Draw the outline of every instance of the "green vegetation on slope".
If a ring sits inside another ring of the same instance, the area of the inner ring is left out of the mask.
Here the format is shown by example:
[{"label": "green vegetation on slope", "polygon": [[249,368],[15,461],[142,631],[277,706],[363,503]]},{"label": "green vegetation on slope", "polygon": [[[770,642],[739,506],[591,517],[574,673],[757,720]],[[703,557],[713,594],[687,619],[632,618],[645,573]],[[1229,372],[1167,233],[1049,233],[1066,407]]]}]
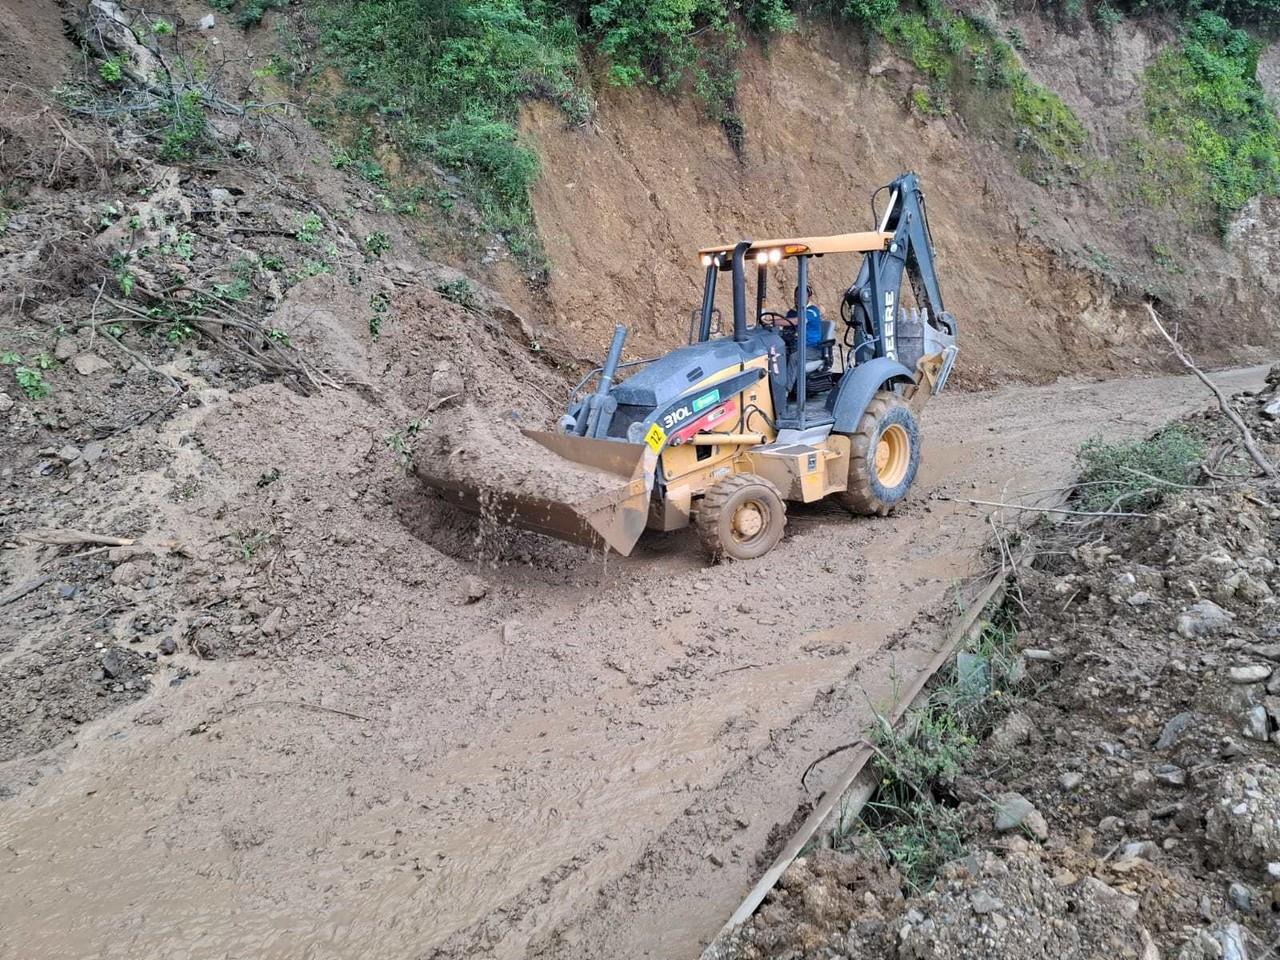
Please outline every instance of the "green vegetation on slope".
[{"label": "green vegetation on slope", "polygon": [[944,114],[951,110],[952,93],[960,80],[991,93],[1002,117],[1013,124],[1017,148],[1035,152],[1037,162],[1023,172],[1039,177],[1057,166],[1080,167],[1088,135],[1079,120],[1059,97],[1030,78],[1020,64],[1009,39],[997,35],[988,22],[980,18],[951,11],[938,0],[923,0],[919,10],[907,9],[894,0],[847,0],[842,11],[864,22],[909,59],[930,81],[928,97],[918,97],[915,105],[923,111]]},{"label": "green vegetation on slope", "polygon": [[[1016,53],[1022,39],[1015,33],[1002,34],[981,16],[952,11],[939,0],[403,0],[318,0],[304,11],[342,85],[330,118],[343,142],[334,159],[386,187],[377,141],[389,140],[406,157],[428,157],[459,175],[490,228],[501,231],[518,254],[536,249],[528,192],[538,172],[538,158],[516,135],[519,105],[532,97],[555,102],[574,125],[591,119],[594,84],[651,85],[667,94],[695,96],[740,152],[747,136],[736,107],[737,59],[749,30],[764,41],[796,27],[796,13],[829,15],[866,31],[910,60],[928,84],[912,95],[914,109],[935,116],[958,111],[1019,152],[1022,173],[1042,183],[1086,175],[1091,165],[1087,130],[1059,96],[1029,78]],[[1251,196],[1277,189],[1277,124],[1256,80],[1257,44],[1216,14],[1200,14],[1187,23],[1182,42],[1163,53],[1147,75],[1146,104],[1153,140],[1137,146],[1140,189],[1146,202],[1186,204],[1187,209],[1213,208],[1222,220]],[[1280,0],[1239,0],[1268,7]],[[1119,7],[1105,6],[1113,21]]]},{"label": "green vegetation on slope", "polygon": [[1216,14],[1202,13],[1186,25],[1180,44],[1166,49],[1145,75],[1144,99],[1152,132],[1176,144],[1150,147],[1143,159],[1167,189],[1149,191],[1148,201],[1188,200],[1214,210],[1221,225],[1251,197],[1280,190],[1280,124],[1255,75],[1261,44]]},{"label": "green vegetation on slope", "polygon": [[[589,103],[580,86],[579,35],[575,21],[538,0],[444,0],[323,0],[308,9],[324,49],[349,88],[338,104],[349,114],[364,118],[381,118],[397,146],[409,155],[426,155],[459,174],[491,226],[515,236],[528,228],[528,190],[539,168],[536,155],[518,142],[514,122],[521,99],[537,96],[556,100],[570,117],[583,121],[589,114]],[[352,151],[353,158],[369,157],[367,128],[360,133],[366,147]]]}]

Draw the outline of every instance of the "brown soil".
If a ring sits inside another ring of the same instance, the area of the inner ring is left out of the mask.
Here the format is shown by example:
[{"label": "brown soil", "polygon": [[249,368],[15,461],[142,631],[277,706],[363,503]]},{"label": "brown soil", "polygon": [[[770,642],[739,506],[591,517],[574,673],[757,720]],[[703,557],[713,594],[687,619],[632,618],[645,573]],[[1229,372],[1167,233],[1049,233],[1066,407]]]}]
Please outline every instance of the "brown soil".
[{"label": "brown soil", "polygon": [[[561,412],[573,360],[480,283],[458,298],[458,271],[422,258],[417,227],[379,209],[376,188],[330,169],[328,144],[296,118],[265,124],[221,116],[211,156],[175,168],[131,122],[67,117],[43,91],[38,104],[61,122],[0,163],[28,191],[2,238],[0,351],[49,358],[45,399],[27,398],[7,365],[0,374],[0,491],[0,732],[0,956],[503,956],[687,955],[716,931],[805,797],[799,774],[926,661],[956,583],[977,572],[987,518],[965,501],[1063,482],[1073,448],[1089,434],[1130,435],[1205,402],[1190,378],[1052,384],[946,396],[928,411],[918,492],[892,519],[858,522],[831,504],[791,510],[788,538],[765,562],[706,567],[689,532],[645,536],[632,558],[605,557],[461,514],[425,493],[403,465],[411,451],[465,448],[479,416],[499,443],[513,425],[548,426]],[[944,265],[966,287],[1008,282],[1000,321],[974,322],[972,384],[990,376],[1003,350],[1038,380],[1079,364],[1121,367],[1097,352],[1110,341],[1073,323],[1060,343],[1029,350],[1017,300],[1055,268],[1033,248],[1029,283],[981,278],[956,239]],[[193,26],[207,8],[193,4],[174,12],[179,35],[249,95],[264,56],[221,18],[211,35]],[[221,288],[249,284],[185,330],[150,322],[172,303],[156,292]],[[0,13],[39,40],[42,57],[70,58],[53,5],[9,4]],[[615,320],[606,297],[596,322],[548,318],[586,351]],[[79,531],[133,540],[120,549],[43,542],[35,531]],[[679,195],[627,195],[602,209],[696,210]],[[121,288],[111,254],[148,245],[132,299]],[[956,203],[967,180],[941,193],[935,234],[967,223]],[[547,145],[548,180],[562,182],[581,157]],[[551,218],[544,227],[557,269],[579,270]],[[1013,277],[1019,246],[1006,243],[985,263],[995,277]],[[673,342],[672,327],[640,317],[640,345]],[[615,270],[619,297],[641,302],[639,281]],[[395,252],[378,258],[360,240],[385,231]],[[25,69],[9,44],[0,64],[11,76]],[[1222,374],[1228,384],[1254,383],[1260,370]],[[171,251],[185,232],[199,237],[188,255]],[[320,221],[322,240],[300,228],[309,213]],[[817,791],[833,768],[823,765],[806,782]]]},{"label": "brown soil", "polygon": [[420,445],[413,454],[414,472],[428,482],[433,479],[472,487],[480,497],[507,494],[575,505],[616,489],[626,482],[616,474],[567,461],[535,440],[524,435],[519,424],[468,406],[433,420],[429,442]]},{"label": "brown soil", "polygon": [[[863,39],[821,19],[771,44],[767,56],[754,45],[743,56],[737,101],[748,134],[741,160],[693,98],[603,87],[596,122],[573,130],[550,104],[530,103],[523,124],[547,170],[532,192],[537,219],[553,267],[540,310],[588,357],[603,355],[614,320],[630,324],[629,356],[648,356],[687,335],[690,312],[702,299],[697,247],[747,237],[802,235],[872,229],[869,194],[905,169],[918,172],[927,197],[946,306],[960,319],[965,360],[956,370],[962,384],[989,387],[1011,379],[1045,382],[1067,371],[1111,374],[1149,370],[1161,363],[1141,303],[1147,292],[1159,297],[1206,353],[1262,361],[1277,338],[1271,253],[1280,203],[1265,199],[1244,210],[1227,243],[1193,233],[1174,210],[1152,210],[1131,200],[1132,182],[1100,173],[1083,182],[1056,181],[1044,188],[1018,172],[1012,130],[988,129],[996,108],[975,101],[968,117],[920,118],[907,105],[919,79],[908,63],[882,52],[872,63]],[[1032,74],[1063,94],[1093,131],[1099,149],[1120,155],[1141,110],[1139,75],[1158,50],[1150,29],[1124,23],[1112,41],[1089,29],[1067,34],[1039,16],[1025,16],[1001,25],[1025,35]],[[820,307],[833,317],[857,267],[853,257],[825,257],[810,274]],[[792,289],[795,275],[778,269],[769,281],[776,296]],[[1176,268],[1153,263],[1154,249],[1175,251]],[[729,316],[728,290],[722,283],[722,307]]]},{"label": "brown soil", "polygon": [[[1276,619],[1280,499],[1262,483],[1173,492],[1147,517],[1099,526],[1084,537],[1066,525],[1039,529],[1040,558],[1014,588],[1026,677],[1017,700],[965,770],[944,788],[960,813],[969,856],[945,866],[928,894],[904,900],[848,878],[896,872],[868,836],[851,849],[798,860],[741,936],[739,957],[818,958],[835,950],[851,958],[1176,956],[1182,960],[1263,953],[1280,937],[1280,775],[1276,756],[1280,718],[1280,633]],[[993,831],[994,813],[1011,791],[1031,801],[1048,826],[1040,843],[1034,835]],[[1280,387],[1280,367],[1275,367],[1268,391],[1243,403],[1255,434],[1272,456],[1280,447],[1278,421],[1258,415]],[[1215,441],[1235,437],[1226,420],[1216,413],[1191,422]],[[1251,464],[1238,452],[1224,469],[1247,476]]]}]

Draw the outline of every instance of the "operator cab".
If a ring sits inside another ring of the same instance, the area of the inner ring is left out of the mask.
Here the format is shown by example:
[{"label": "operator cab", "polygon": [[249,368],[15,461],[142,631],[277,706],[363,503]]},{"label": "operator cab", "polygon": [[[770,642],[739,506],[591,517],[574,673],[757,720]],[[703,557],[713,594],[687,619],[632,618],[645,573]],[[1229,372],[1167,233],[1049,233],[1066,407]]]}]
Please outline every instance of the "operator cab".
[{"label": "operator cab", "polygon": [[[840,349],[835,323],[811,295],[810,260],[831,253],[863,253],[886,250],[894,234],[882,230],[832,236],[777,239],[706,248],[698,251],[705,271],[704,296],[696,331],[691,331],[691,342],[703,342],[713,338],[719,313],[714,304],[719,274],[729,273],[733,289],[734,317],[733,339],[742,342],[763,339],[771,355],[770,382],[778,428],[801,431],[829,427],[833,420],[829,402],[842,375],[853,366],[860,349],[868,360],[875,352],[863,349],[853,327],[846,331],[844,349]],[[769,270],[790,260],[795,262],[794,300],[782,311],[767,308]],[[747,271],[755,264],[754,308],[747,307]],[[797,318],[818,326],[817,333],[809,333]]]}]

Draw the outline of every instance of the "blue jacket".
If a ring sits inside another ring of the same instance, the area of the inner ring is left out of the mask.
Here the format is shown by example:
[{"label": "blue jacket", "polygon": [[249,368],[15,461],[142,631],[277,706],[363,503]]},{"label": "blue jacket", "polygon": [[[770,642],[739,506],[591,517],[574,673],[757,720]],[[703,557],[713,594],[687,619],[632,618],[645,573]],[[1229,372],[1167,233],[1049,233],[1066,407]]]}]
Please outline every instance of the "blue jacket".
[{"label": "blue jacket", "polygon": [[[817,346],[822,340],[822,316],[820,308],[811,302],[806,308],[805,340],[806,346],[811,347]],[[793,307],[785,316],[789,319],[794,319],[797,315]]]}]

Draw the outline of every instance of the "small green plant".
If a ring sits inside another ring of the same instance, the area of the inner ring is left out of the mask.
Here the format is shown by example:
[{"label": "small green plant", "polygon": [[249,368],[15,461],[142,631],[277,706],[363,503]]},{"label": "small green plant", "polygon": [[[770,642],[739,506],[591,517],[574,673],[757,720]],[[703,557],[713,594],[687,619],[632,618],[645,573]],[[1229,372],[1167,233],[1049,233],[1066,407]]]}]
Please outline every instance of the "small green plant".
[{"label": "small green plant", "polygon": [[260,531],[236,531],[232,536],[241,559],[247,562],[253,558],[258,551],[270,541],[271,533]]},{"label": "small green plant", "polygon": [[267,337],[271,342],[279,344],[283,346],[291,346],[292,342],[289,334],[278,328],[272,327],[267,329]]},{"label": "small green plant", "polygon": [[471,310],[477,307],[476,291],[472,283],[463,276],[455,279],[438,283],[434,287],[435,291],[448,300],[466,309]]},{"label": "small green plant", "polygon": [[128,253],[117,252],[111,256],[110,264],[114,272],[115,278],[122,294],[126,298],[131,297],[135,286],[136,280],[129,267],[131,257]]},{"label": "small green plant", "polygon": [[183,162],[192,160],[207,134],[208,125],[203,96],[199,90],[188,90],[166,101],[161,111],[168,121],[161,131],[161,141],[158,153],[160,159],[167,162]]},{"label": "small green plant", "polygon": [[330,265],[324,261],[311,258],[305,258],[300,266],[295,277],[296,282],[307,279],[315,276],[332,273],[332,269]]},{"label": "small green plant", "polygon": [[1115,267],[1113,262],[1107,254],[1090,243],[1085,243],[1084,248],[1092,265],[1097,270],[1104,273],[1110,273],[1114,271]]},{"label": "small green plant", "polygon": [[295,238],[302,243],[309,245],[315,245],[320,238],[323,230],[323,222],[318,214],[311,212],[301,219],[295,227]]},{"label": "small green plant", "polygon": [[[17,365],[14,370],[16,381],[27,397],[32,400],[40,400],[49,395],[51,389],[40,370],[21,365]],[[21,359],[18,355],[10,353],[4,356],[6,365],[19,364]]]},{"label": "small green plant", "polygon": [[124,60],[117,56],[102,62],[99,67],[99,74],[102,79],[110,84],[118,84],[122,82],[124,75]]},{"label": "small green plant", "polygon": [[416,418],[409,421],[404,430],[391,432],[384,438],[388,449],[394,454],[397,461],[402,468],[408,469],[412,462],[413,450],[413,441],[423,427],[430,422],[423,418]]},{"label": "small green plant", "polygon": [[281,272],[285,267],[285,262],[283,257],[278,254],[272,253],[262,255],[260,263],[263,269],[274,272]]},{"label": "small green plant", "polygon": [[362,245],[366,258],[375,259],[379,258],[392,249],[392,243],[387,233],[381,231],[377,231],[365,237]]},{"label": "small green plant", "polygon": [[[972,762],[979,739],[987,733],[1006,708],[1021,677],[1020,656],[1015,643],[1016,627],[1008,607],[995,610],[976,637],[964,643],[953,664],[922,706],[908,712],[897,729],[880,719],[871,735],[880,781],[860,816],[861,835],[879,843],[903,876],[908,889],[915,894],[926,890],[942,865],[964,854],[965,824],[958,810],[946,800],[957,777]],[[837,840],[842,846],[858,841],[859,835],[853,832]]]},{"label": "small green plant", "polygon": [[195,243],[195,235],[190,232],[182,232],[173,244],[161,244],[161,253],[170,256],[175,256],[186,262],[190,262],[194,255]]},{"label": "small green plant", "polygon": [[161,18],[157,18],[151,22],[150,26],[151,32],[157,36],[165,36],[172,35],[175,29],[173,24],[168,20]]},{"label": "small green plant", "polygon": [[1154,192],[1165,203],[1189,200],[1213,209],[1220,228],[1254,195],[1280,193],[1280,123],[1256,76],[1261,43],[1216,14],[1205,12],[1186,24],[1180,43],[1164,50],[1146,72],[1143,92],[1150,128],[1159,139],[1146,158],[1165,187]]},{"label": "small green plant", "polygon": [[383,321],[389,316],[390,299],[386,293],[379,292],[372,295],[369,300],[372,312],[369,322],[369,329],[371,337],[376,340],[380,337]]},{"label": "small green plant", "polygon": [[16,352],[11,351],[7,351],[0,355],[0,364],[7,366],[14,366],[19,364],[23,361],[21,355]]},{"label": "small green plant", "polygon": [[1146,509],[1156,505],[1165,494],[1189,483],[1195,466],[1202,461],[1204,453],[1203,443],[1178,423],[1162,429],[1148,439],[1108,443],[1099,438],[1090,439],[1083,444],[1077,454],[1080,471],[1076,496],[1083,510],[1094,511],[1132,511]]},{"label": "small green plant", "polygon": [[251,285],[248,279],[241,277],[237,277],[228,283],[218,283],[213,285],[213,292],[222,299],[234,302],[243,301],[251,291]]},{"label": "small green plant", "polygon": [[1107,36],[1111,36],[1123,18],[1122,13],[1109,3],[1104,2],[1097,5],[1094,9],[1094,16],[1100,31]]},{"label": "small green plant", "polygon": [[1168,245],[1157,243],[1151,244],[1152,258],[1156,265],[1171,273],[1178,274],[1185,273],[1185,269],[1179,262],[1176,254]]}]

